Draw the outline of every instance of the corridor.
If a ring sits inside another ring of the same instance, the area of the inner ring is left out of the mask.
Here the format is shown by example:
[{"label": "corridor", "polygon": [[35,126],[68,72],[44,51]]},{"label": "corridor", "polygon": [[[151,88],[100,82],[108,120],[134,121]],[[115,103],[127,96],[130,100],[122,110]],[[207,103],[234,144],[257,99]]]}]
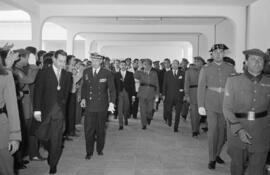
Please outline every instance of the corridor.
[{"label": "corridor", "polygon": [[[65,147],[58,166],[58,175],[222,175],[229,174],[229,159],[226,153],[226,146],[221,156],[226,162],[225,166],[217,164],[216,170],[212,171],[207,168],[208,158],[207,137],[205,133],[201,134],[198,139],[192,138],[191,135],[189,119],[186,121],[181,120],[178,134],[173,132],[173,128],[169,128],[164,122],[162,118],[162,108],[155,114],[154,119],[150,126],[146,130],[142,130],[140,124],[140,120],[131,119],[128,126],[124,127],[124,130],[118,131],[118,121],[111,119],[108,126],[107,132],[106,143],[103,156],[99,156],[95,153],[91,160],[87,161],[84,159],[85,153],[85,147],[83,130],[80,132],[80,136],[71,141],[65,143]],[[27,169],[21,171],[19,175],[43,175],[48,174],[48,166],[46,162],[30,162]]]}]

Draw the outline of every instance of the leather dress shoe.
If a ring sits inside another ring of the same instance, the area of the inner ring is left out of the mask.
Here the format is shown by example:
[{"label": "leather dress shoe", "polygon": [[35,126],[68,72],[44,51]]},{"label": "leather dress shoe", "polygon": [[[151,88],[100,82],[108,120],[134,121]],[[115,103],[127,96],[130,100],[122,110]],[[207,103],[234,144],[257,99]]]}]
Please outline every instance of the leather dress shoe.
[{"label": "leather dress shoe", "polygon": [[192,135],[192,137],[198,137],[199,133],[197,132],[193,132]]},{"label": "leather dress shoe", "polygon": [[56,174],[57,170],[56,167],[50,167],[49,175],[50,174]]},{"label": "leather dress shoe", "polygon": [[75,133],[71,133],[69,136],[74,137],[78,137],[81,136]]},{"label": "leather dress shoe", "polygon": [[145,130],[146,130],[146,126],[143,126],[142,129]]},{"label": "leather dress shoe", "polygon": [[215,169],[216,163],[215,161],[210,161],[208,165],[208,169]]},{"label": "leather dress shoe", "polygon": [[219,157],[221,156],[217,156],[216,158],[216,162],[220,164],[224,164],[226,162],[224,160]]},{"label": "leather dress shoe", "polygon": [[64,140],[68,141],[72,141],[73,139],[68,136],[66,136],[65,135]]},{"label": "leather dress shoe", "polygon": [[21,163],[18,164],[14,166],[16,170],[22,169],[26,169],[27,167],[25,164]]},{"label": "leather dress shoe", "polygon": [[100,152],[98,152],[99,157],[100,156],[103,156],[104,155],[102,151]]},{"label": "leather dress shoe", "polygon": [[207,132],[208,131],[208,127],[204,127],[201,129],[205,132]]},{"label": "leather dress shoe", "polygon": [[28,164],[30,162],[27,160],[23,160],[23,162],[22,160],[23,164]]},{"label": "leather dress shoe", "polygon": [[119,126],[119,130],[123,130],[123,126]]},{"label": "leather dress shoe", "polygon": [[86,160],[90,160],[92,156],[91,154],[86,154],[85,158]]}]

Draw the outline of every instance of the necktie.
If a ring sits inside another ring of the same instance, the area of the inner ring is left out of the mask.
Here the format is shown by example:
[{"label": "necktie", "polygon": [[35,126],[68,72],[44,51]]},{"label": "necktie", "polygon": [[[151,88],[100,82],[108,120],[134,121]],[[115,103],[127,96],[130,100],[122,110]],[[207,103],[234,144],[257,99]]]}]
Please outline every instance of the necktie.
[{"label": "necktie", "polygon": [[98,76],[97,75],[96,68],[94,71],[94,77]]},{"label": "necktie", "polygon": [[56,74],[58,83],[57,88],[58,92],[61,88],[60,83],[60,78],[61,74],[60,76],[61,72],[61,69],[57,69]]},{"label": "necktie", "polygon": [[59,83],[60,81],[60,77],[61,69],[57,69],[57,79]]}]

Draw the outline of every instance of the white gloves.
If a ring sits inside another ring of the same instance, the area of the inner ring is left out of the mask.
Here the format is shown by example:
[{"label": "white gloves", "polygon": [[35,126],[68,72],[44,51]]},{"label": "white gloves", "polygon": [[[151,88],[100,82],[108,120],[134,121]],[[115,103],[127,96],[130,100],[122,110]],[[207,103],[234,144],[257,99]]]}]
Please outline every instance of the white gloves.
[{"label": "white gloves", "polygon": [[198,110],[199,114],[202,115],[206,115],[206,109],[203,107],[199,107]]},{"label": "white gloves", "polygon": [[114,105],[113,103],[109,103],[108,111],[112,113],[114,113],[115,112]]}]

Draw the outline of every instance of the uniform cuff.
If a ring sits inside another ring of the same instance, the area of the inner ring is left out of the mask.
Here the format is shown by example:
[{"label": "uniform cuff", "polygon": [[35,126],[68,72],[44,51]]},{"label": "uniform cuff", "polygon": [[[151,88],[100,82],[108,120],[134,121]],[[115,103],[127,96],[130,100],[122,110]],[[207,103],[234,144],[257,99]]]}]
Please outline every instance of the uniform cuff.
[{"label": "uniform cuff", "polygon": [[11,141],[14,140],[21,141],[22,140],[21,137],[21,131],[19,130],[17,131],[11,131],[9,136],[9,140]]},{"label": "uniform cuff", "polygon": [[238,124],[234,124],[230,126],[232,134],[236,136],[238,135],[238,133],[242,128],[243,130],[243,128],[240,123],[236,123]]}]

